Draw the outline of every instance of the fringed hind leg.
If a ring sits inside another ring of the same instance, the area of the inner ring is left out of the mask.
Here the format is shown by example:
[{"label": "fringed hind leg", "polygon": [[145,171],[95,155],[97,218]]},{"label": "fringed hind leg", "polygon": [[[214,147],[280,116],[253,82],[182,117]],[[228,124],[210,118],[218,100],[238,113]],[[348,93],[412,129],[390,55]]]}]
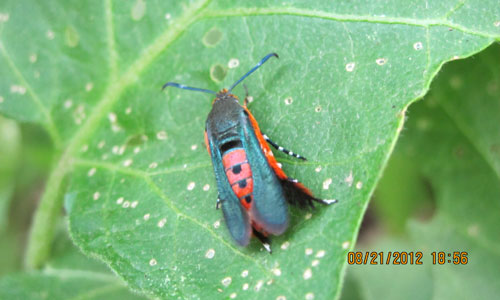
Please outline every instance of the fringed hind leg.
[{"label": "fringed hind leg", "polygon": [[314,208],[314,202],[320,203],[324,205],[329,205],[338,202],[336,199],[321,199],[314,197],[311,191],[296,179],[289,177],[286,179],[281,181],[282,186],[286,196],[287,201],[292,205],[298,206],[301,208]]}]

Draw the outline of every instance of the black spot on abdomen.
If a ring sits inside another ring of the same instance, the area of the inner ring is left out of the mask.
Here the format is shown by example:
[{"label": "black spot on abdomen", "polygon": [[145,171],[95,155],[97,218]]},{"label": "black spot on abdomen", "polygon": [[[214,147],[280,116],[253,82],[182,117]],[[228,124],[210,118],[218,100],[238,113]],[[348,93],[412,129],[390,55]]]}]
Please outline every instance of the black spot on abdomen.
[{"label": "black spot on abdomen", "polygon": [[239,174],[241,171],[242,170],[241,165],[237,165],[232,168],[232,172],[235,174]]}]

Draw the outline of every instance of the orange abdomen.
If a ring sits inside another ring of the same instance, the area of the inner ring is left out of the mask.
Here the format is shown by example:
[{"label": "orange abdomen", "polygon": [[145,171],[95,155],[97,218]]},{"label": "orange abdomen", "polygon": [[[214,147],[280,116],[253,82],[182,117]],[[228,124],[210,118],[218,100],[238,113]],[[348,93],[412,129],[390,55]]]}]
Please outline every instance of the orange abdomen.
[{"label": "orange abdomen", "polygon": [[238,198],[245,209],[249,210],[253,199],[253,185],[252,172],[248,162],[245,150],[241,148],[239,148],[232,151],[225,153],[222,158],[222,162],[224,167],[227,178],[231,186],[233,191]]}]

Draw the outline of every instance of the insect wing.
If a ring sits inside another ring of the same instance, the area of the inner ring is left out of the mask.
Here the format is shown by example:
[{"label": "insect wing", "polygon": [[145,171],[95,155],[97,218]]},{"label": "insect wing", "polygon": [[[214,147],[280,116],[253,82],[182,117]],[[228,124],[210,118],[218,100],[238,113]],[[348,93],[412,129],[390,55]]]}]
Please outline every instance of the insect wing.
[{"label": "insect wing", "polygon": [[242,113],[242,121],[241,134],[243,145],[246,151],[247,157],[252,170],[253,184],[253,202],[250,211],[251,219],[266,232],[276,235],[282,234],[288,226],[289,219],[288,212],[288,207],[282,187],[274,171],[270,166],[258,140],[255,132],[247,115]]},{"label": "insect wing", "polygon": [[221,155],[211,138],[208,138],[209,146],[216,179],[219,196],[226,224],[231,235],[239,245],[244,246],[248,245],[251,234],[251,228],[247,213],[241,205],[239,200],[232,190],[224,171]]}]

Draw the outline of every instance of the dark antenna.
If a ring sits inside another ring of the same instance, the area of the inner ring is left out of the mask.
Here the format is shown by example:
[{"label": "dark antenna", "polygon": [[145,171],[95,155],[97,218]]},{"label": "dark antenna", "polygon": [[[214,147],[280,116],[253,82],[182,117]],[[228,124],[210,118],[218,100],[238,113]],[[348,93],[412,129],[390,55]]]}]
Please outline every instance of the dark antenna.
[{"label": "dark antenna", "polygon": [[177,88],[189,90],[202,92],[207,93],[214,94],[216,95],[217,93],[211,90],[199,88],[196,88],[183,85],[178,83],[172,82],[167,82],[162,86],[162,90],[169,86],[177,87]]},{"label": "dark antenna", "polygon": [[228,91],[231,92],[234,87],[235,87],[242,81],[252,73],[255,71],[271,57],[275,56],[273,57],[279,58],[279,56],[275,53],[271,53],[267,55],[259,62],[259,63],[244,75],[230,87]]},{"label": "dark antenna", "polygon": [[[274,56],[274,57],[279,58],[279,56],[275,53],[271,53],[267,55],[260,61],[260,62],[244,75],[230,87],[228,91],[231,92],[231,90],[247,77],[255,71],[262,65],[270,58]],[[162,86],[162,90],[169,86],[177,87],[177,88],[195,91],[207,93],[217,95],[217,92],[211,90],[186,86],[185,85],[173,82],[167,82]]]}]

